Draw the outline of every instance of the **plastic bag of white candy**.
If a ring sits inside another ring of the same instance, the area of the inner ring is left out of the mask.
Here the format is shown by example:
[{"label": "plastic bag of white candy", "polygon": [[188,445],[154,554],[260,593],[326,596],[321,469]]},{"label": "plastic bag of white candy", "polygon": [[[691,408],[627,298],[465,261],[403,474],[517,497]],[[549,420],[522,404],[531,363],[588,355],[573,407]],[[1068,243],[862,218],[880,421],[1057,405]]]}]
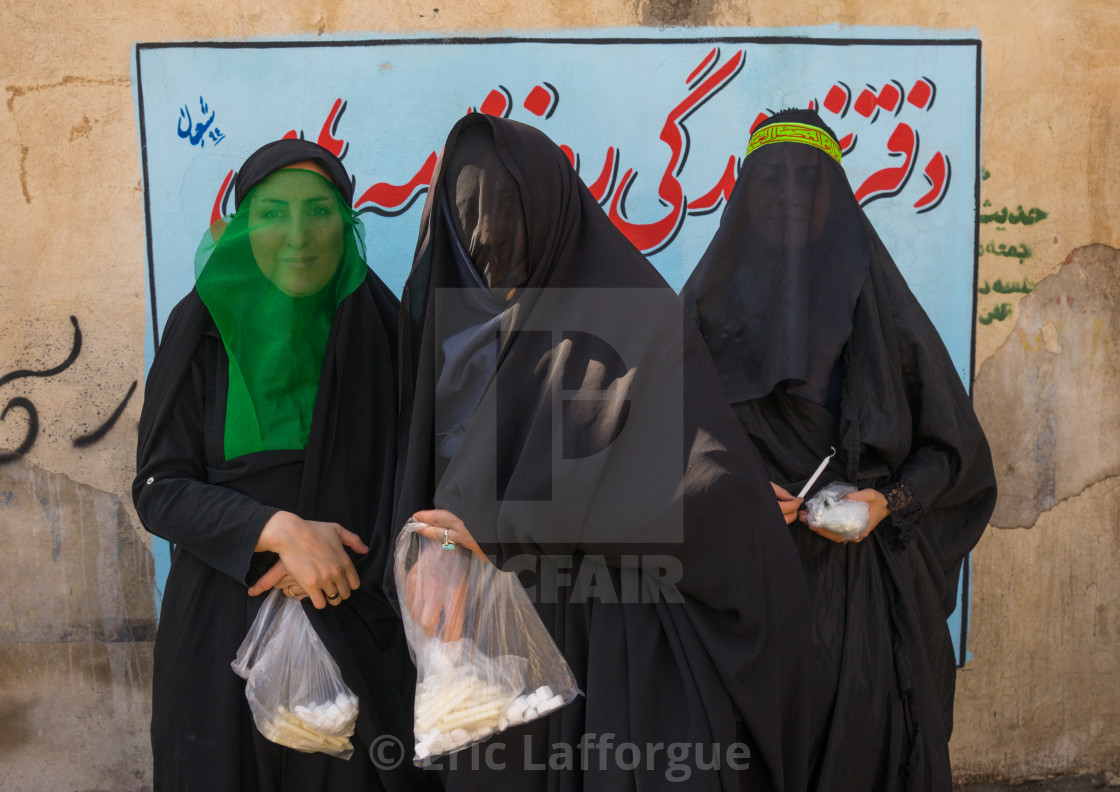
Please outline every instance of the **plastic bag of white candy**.
[{"label": "plastic bag of white candy", "polygon": [[417,672],[414,722],[415,744],[414,763],[420,765],[493,736],[509,728],[545,716],[572,701],[580,693],[568,665],[535,610],[515,573],[498,570],[489,560],[450,544],[447,548],[415,532],[423,525],[409,520],[397,540],[394,571],[406,637]]},{"label": "plastic bag of white candy", "polygon": [[867,502],[845,499],[846,495],[857,491],[857,488],[845,482],[834,482],[825,486],[810,498],[805,505],[808,512],[808,522],[810,526],[826,531],[844,540],[856,539],[867,531],[869,520],[869,507]]},{"label": "plastic bag of white candy", "polygon": [[345,759],[352,757],[353,746],[349,738],[353,734],[358,712],[358,699],[343,681],[337,664],[310,623],[299,600],[285,596],[278,590],[273,590],[265,600],[232,664],[233,670],[246,680],[246,695],[257,728],[269,741],[305,752],[319,752]]}]

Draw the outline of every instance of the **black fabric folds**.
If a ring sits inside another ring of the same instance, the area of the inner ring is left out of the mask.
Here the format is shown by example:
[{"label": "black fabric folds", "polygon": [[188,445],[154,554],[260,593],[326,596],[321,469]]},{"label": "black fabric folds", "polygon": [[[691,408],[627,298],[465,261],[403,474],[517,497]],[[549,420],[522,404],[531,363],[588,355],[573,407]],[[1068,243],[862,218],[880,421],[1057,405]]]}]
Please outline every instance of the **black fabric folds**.
[{"label": "black fabric folds", "polygon": [[[860,544],[837,544],[815,534],[799,521],[791,526],[814,602],[814,641],[812,657],[812,789],[832,791],[951,790],[948,742],[952,725],[955,659],[946,620],[955,607],[961,565],[982,534],[995,503],[996,485],[988,444],[945,347],[857,203],[838,163],[813,146],[788,141],[764,146],[747,156],[717,234],[681,293],[714,357],[737,414],[761,454],[770,479],[796,494],[832,446],[839,450],[815,488],[839,479],[884,493],[893,512]],[[766,123],[798,122],[827,129],[812,111],[783,111]]]},{"label": "black fabric folds", "polygon": [[[399,619],[384,592],[382,570],[390,561],[389,526],[395,459],[397,300],[368,268],[363,283],[334,310],[307,446],[302,450],[256,452],[226,460],[223,443],[229,363],[220,334],[196,290],[173,309],[147,380],[139,430],[134,502],[146,529],[175,544],[155,645],[152,736],[156,790],[234,791],[412,789],[427,780],[409,765],[378,771],[368,759],[367,748],[378,736],[392,734],[407,742],[412,732],[411,667]],[[350,761],[293,751],[268,742],[255,730],[241,680],[229,667],[264,597],[250,598],[246,589],[277,557],[253,551],[264,524],[280,508],[308,519],[337,522],[360,536],[372,548],[366,556],[351,555],[362,584],[343,604],[321,610],[305,605],[308,616],[360,701],[354,756]]]},{"label": "black fabric folds", "polygon": [[[585,696],[544,719],[514,728],[445,762],[447,789],[591,790],[688,789],[799,790],[805,788],[805,691],[801,683],[807,639],[807,603],[799,567],[759,461],[723,396],[711,358],[677,298],[654,269],[610,223],[557,147],[542,132],[515,122],[472,113],[451,130],[425,206],[413,268],[402,297],[400,447],[394,529],[420,508],[445,508],[456,514],[500,567],[518,570],[539,615],[566,658]],[[461,136],[481,134],[517,186],[526,233],[527,277],[502,314],[496,362],[447,469],[437,462],[435,426],[448,423],[434,394],[445,363],[442,351],[462,301],[451,235],[457,232],[440,204],[456,205],[458,182],[447,178],[444,163],[458,161]],[[728,750],[744,743],[751,754],[746,770]]]}]

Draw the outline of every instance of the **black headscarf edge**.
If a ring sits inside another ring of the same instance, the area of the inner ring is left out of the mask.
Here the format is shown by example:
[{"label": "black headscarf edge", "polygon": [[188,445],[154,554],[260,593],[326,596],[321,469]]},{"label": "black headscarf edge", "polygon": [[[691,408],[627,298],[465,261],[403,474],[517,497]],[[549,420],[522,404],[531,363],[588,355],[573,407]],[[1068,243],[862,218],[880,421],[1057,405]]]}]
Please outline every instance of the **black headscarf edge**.
[{"label": "black headscarf edge", "polygon": [[239,206],[252,189],[276,171],[299,162],[312,161],[322,166],[348,206],[353,205],[354,183],[340,160],[326,148],[307,140],[288,138],[271,142],[258,149],[246,159],[237,175],[235,185],[235,205]]}]

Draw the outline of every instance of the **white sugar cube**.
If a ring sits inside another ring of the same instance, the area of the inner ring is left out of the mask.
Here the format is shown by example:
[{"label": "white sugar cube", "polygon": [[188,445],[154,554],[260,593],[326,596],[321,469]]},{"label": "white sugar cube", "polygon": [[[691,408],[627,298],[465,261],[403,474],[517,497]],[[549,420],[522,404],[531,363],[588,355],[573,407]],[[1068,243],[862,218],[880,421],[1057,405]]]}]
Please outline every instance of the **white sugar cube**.
[{"label": "white sugar cube", "polygon": [[538,712],[543,715],[560,707],[564,704],[562,697],[557,695],[551,697],[539,705]]}]

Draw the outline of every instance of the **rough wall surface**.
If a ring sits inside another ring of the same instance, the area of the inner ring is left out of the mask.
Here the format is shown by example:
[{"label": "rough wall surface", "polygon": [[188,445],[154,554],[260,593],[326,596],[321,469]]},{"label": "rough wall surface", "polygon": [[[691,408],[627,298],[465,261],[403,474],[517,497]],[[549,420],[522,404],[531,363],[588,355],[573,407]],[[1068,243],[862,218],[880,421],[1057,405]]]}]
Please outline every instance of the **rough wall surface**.
[{"label": "rough wall surface", "polygon": [[981,367],[974,385],[976,410],[985,417],[1001,491],[991,528],[972,559],[977,586],[972,619],[975,660],[959,676],[957,729],[952,743],[958,771],[979,777],[1022,776],[1114,769],[1120,758],[1120,704],[1115,693],[1120,642],[1120,577],[1115,572],[1120,551],[1120,401],[1114,396],[1120,383],[1120,314],[1120,251],[1102,244],[1075,250],[1054,274],[1043,279],[1019,304],[1011,335]]},{"label": "rough wall surface", "polygon": [[0,568],[6,591],[0,601],[0,778],[4,789],[137,789],[149,777],[147,736],[155,614],[151,595],[152,562],[147,543],[134,528],[129,506],[121,498],[19,460],[0,469]]},{"label": "rough wall surface", "polygon": [[[634,26],[736,26],[883,25],[976,31],[983,43],[985,80],[976,398],[978,411],[993,440],[1003,493],[994,522],[973,557],[972,661],[960,675],[953,752],[958,777],[1021,779],[1044,773],[1120,771],[1120,601],[1115,570],[1120,562],[1115,308],[1120,227],[1120,109],[1114,99],[1120,84],[1120,17],[1112,0],[1028,0],[1013,6],[952,0],[897,3],[832,0],[800,5],[770,0],[505,0],[462,2],[207,0],[160,3],[42,0],[1,6],[0,112],[0,438],[0,569],[0,785],[5,789],[141,789],[149,780],[147,737],[153,610],[147,540],[128,504],[144,359],[144,239],[137,136],[129,70],[131,45],[137,41],[240,39],[298,34],[486,31]],[[1012,220],[1023,207],[1039,209],[1029,224]]]},{"label": "rough wall surface", "polygon": [[1057,273],[1044,279],[1019,304],[1013,331],[1003,345],[982,365],[975,383],[975,407],[992,418],[991,444],[1002,493],[991,521],[997,527],[1031,528],[1042,514],[1106,478],[1120,475],[1120,400],[1115,397],[1120,380],[1120,252],[1101,244],[1074,251]]}]

